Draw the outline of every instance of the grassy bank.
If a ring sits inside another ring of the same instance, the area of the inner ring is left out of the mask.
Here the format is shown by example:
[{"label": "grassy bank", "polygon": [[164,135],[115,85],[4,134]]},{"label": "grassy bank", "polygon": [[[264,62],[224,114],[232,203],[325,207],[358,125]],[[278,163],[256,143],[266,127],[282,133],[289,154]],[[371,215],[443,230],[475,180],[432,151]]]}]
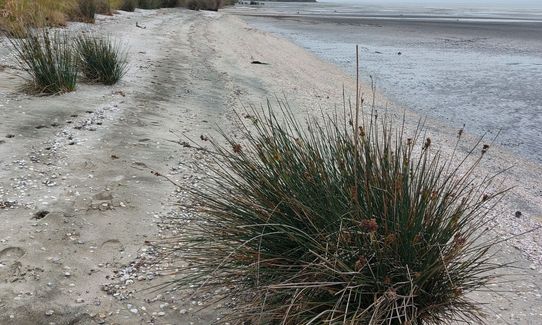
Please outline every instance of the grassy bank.
[{"label": "grassy bank", "polygon": [[117,10],[133,11],[137,8],[146,9],[155,9],[167,7],[184,7],[195,10],[217,10],[226,5],[234,4],[235,0],[0,0],[0,30],[11,32],[19,32],[29,25],[34,26],[64,26],[67,21],[80,21],[92,23],[96,14],[104,14],[111,15]]}]

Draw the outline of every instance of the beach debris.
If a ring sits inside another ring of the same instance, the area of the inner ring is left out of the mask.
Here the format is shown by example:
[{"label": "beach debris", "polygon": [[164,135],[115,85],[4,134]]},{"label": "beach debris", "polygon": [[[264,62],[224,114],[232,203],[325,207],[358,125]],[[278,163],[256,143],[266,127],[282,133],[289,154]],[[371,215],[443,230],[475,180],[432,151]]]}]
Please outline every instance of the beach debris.
[{"label": "beach debris", "polygon": [[515,213],[515,217],[518,218],[520,218],[522,216],[522,212],[520,211],[516,211]]},{"label": "beach debris", "polygon": [[40,211],[36,212],[32,218],[33,219],[39,220],[42,219],[47,216],[50,212],[46,210],[38,210]]},{"label": "beach debris", "polygon": [[136,21],[136,27],[143,29],[146,29],[146,26],[139,25],[138,21],[137,23]]},{"label": "beach debris", "polygon": [[16,136],[12,134],[8,134],[7,133],[6,138],[13,138]]},{"label": "beach debris", "polygon": [[0,209],[5,209],[15,207],[17,205],[17,201],[9,200],[5,201],[0,201]]},{"label": "beach debris", "polygon": [[402,55],[402,52],[398,52],[397,55]]},{"label": "beach debris", "polygon": [[251,61],[251,64],[268,65],[270,64],[268,63],[262,62],[258,60],[255,60]]}]

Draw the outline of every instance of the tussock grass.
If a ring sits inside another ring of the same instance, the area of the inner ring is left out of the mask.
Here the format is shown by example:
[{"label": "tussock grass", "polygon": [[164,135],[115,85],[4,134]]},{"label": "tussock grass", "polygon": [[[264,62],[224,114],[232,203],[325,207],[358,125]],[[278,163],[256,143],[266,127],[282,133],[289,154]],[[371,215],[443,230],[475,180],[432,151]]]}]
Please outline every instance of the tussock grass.
[{"label": "tussock grass", "polygon": [[491,263],[489,249],[494,241],[485,237],[487,230],[487,215],[502,193],[490,190],[496,178],[475,179],[474,173],[488,147],[479,141],[465,158],[456,153],[446,158],[433,149],[432,140],[424,136],[422,126],[408,136],[401,125],[395,129],[390,119],[372,114],[355,129],[351,120],[334,116],[308,120],[306,124],[299,122],[286,103],[279,103],[279,110],[251,111],[245,116],[250,122],[243,131],[244,141],[239,142],[226,132],[222,133],[225,141],[212,140],[212,164],[206,172],[212,175],[196,188],[187,188],[200,211],[192,220],[187,220],[185,235],[172,239],[170,247],[186,267],[180,269],[176,283],[197,288],[198,293],[216,296],[216,292],[226,289],[226,295],[237,303],[227,310],[223,322],[261,324],[438,324],[459,320],[481,323],[483,316],[477,303],[468,299],[467,293],[481,288],[491,280],[490,272],[502,266]]},{"label": "tussock grass", "polygon": [[119,43],[112,41],[110,37],[101,37],[94,35],[82,34],[75,39],[76,51],[81,69],[86,79],[90,81],[111,85],[117,83],[123,77],[127,70],[127,52],[123,49]]},{"label": "tussock grass", "polygon": [[187,8],[191,10],[204,10],[219,11],[217,10],[224,7],[224,1],[222,0],[181,0],[180,5]]},{"label": "tussock grass", "polygon": [[120,10],[131,12],[135,11],[135,8],[136,10],[138,4],[138,0],[123,0],[120,6],[119,7]]},{"label": "tussock grass", "polygon": [[114,5],[116,4],[108,0],[96,0],[96,13],[106,15],[112,15],[113,13],[113,8],[118,9],[113,6]]},{"label": "tussock grass", "polygon": [[73,11],[73,1],[41,0],[6,0],[0,3],[0,28],[15,36],[19,36],[23,34],[29,26],[35,27],[52,26],[65,26],[67,18],[67,12]]},{"label": "tussock grass", "polygon": [[75,90],[78,73],[77,65],[70,36],[65,33],[59,32],[52,32],[46,29],[37,29],[39,30],[26,32],[24,37],[11,38],[10,41],[17,55],[18,60],[22,68],[28,72],[31,78],[28,85],[30,90],[37,93],[56,94]]},{"label": "tussock grass", "polygon": [[83,22],[90,23],[95,23],[95,17],[97,10],[97,0],[77,0],[77,5],[76,9],[72,18],[75,20],[79,20]]},{"label": "tussock grass", "polygon": [[161,7],[166,8],[172,8],[177,6],[178,4],[178,0],[161,0]]},{"label": "tussock grass", "polygon": [[160,0],[139,0],[138,7],[138,8],[145,9],[156,9],[161,7],[162,3],[162,1]]}]

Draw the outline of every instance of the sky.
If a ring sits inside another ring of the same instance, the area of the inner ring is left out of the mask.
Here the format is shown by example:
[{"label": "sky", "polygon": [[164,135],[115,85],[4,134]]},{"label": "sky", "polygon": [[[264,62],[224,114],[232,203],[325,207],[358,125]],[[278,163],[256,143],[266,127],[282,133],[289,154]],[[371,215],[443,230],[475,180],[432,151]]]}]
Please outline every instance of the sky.
[{"label": "sky", "polygon": [[531,8],[542,9],[542,0],[416,0],[342,0],[319,0],[319,2],[348,3],[364,4],[383,5],[428,5],[438,7],[458,6],[475,7],[504,7],[513,9],[514,8],[520,9]]}]

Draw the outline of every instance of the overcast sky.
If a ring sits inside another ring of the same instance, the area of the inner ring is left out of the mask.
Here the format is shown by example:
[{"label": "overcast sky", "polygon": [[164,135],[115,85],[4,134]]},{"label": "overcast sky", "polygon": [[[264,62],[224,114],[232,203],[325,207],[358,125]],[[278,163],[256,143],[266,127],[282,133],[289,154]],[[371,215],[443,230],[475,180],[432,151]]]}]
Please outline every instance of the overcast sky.
[{"label": "overcast sky", "polygon": [[414,4],[423,5],[428,5],[438,7],[440,6],[445,7],[449,6],[488,7],[496,6],[503,7],[523,9],[526,8],[542,8],[542,0],[417,0],[362,0],[319,0],[319,2],[351,3],[366,4],[373,4],[384,5],[389,4],[393,5],[406,4],[410,5]]}]

